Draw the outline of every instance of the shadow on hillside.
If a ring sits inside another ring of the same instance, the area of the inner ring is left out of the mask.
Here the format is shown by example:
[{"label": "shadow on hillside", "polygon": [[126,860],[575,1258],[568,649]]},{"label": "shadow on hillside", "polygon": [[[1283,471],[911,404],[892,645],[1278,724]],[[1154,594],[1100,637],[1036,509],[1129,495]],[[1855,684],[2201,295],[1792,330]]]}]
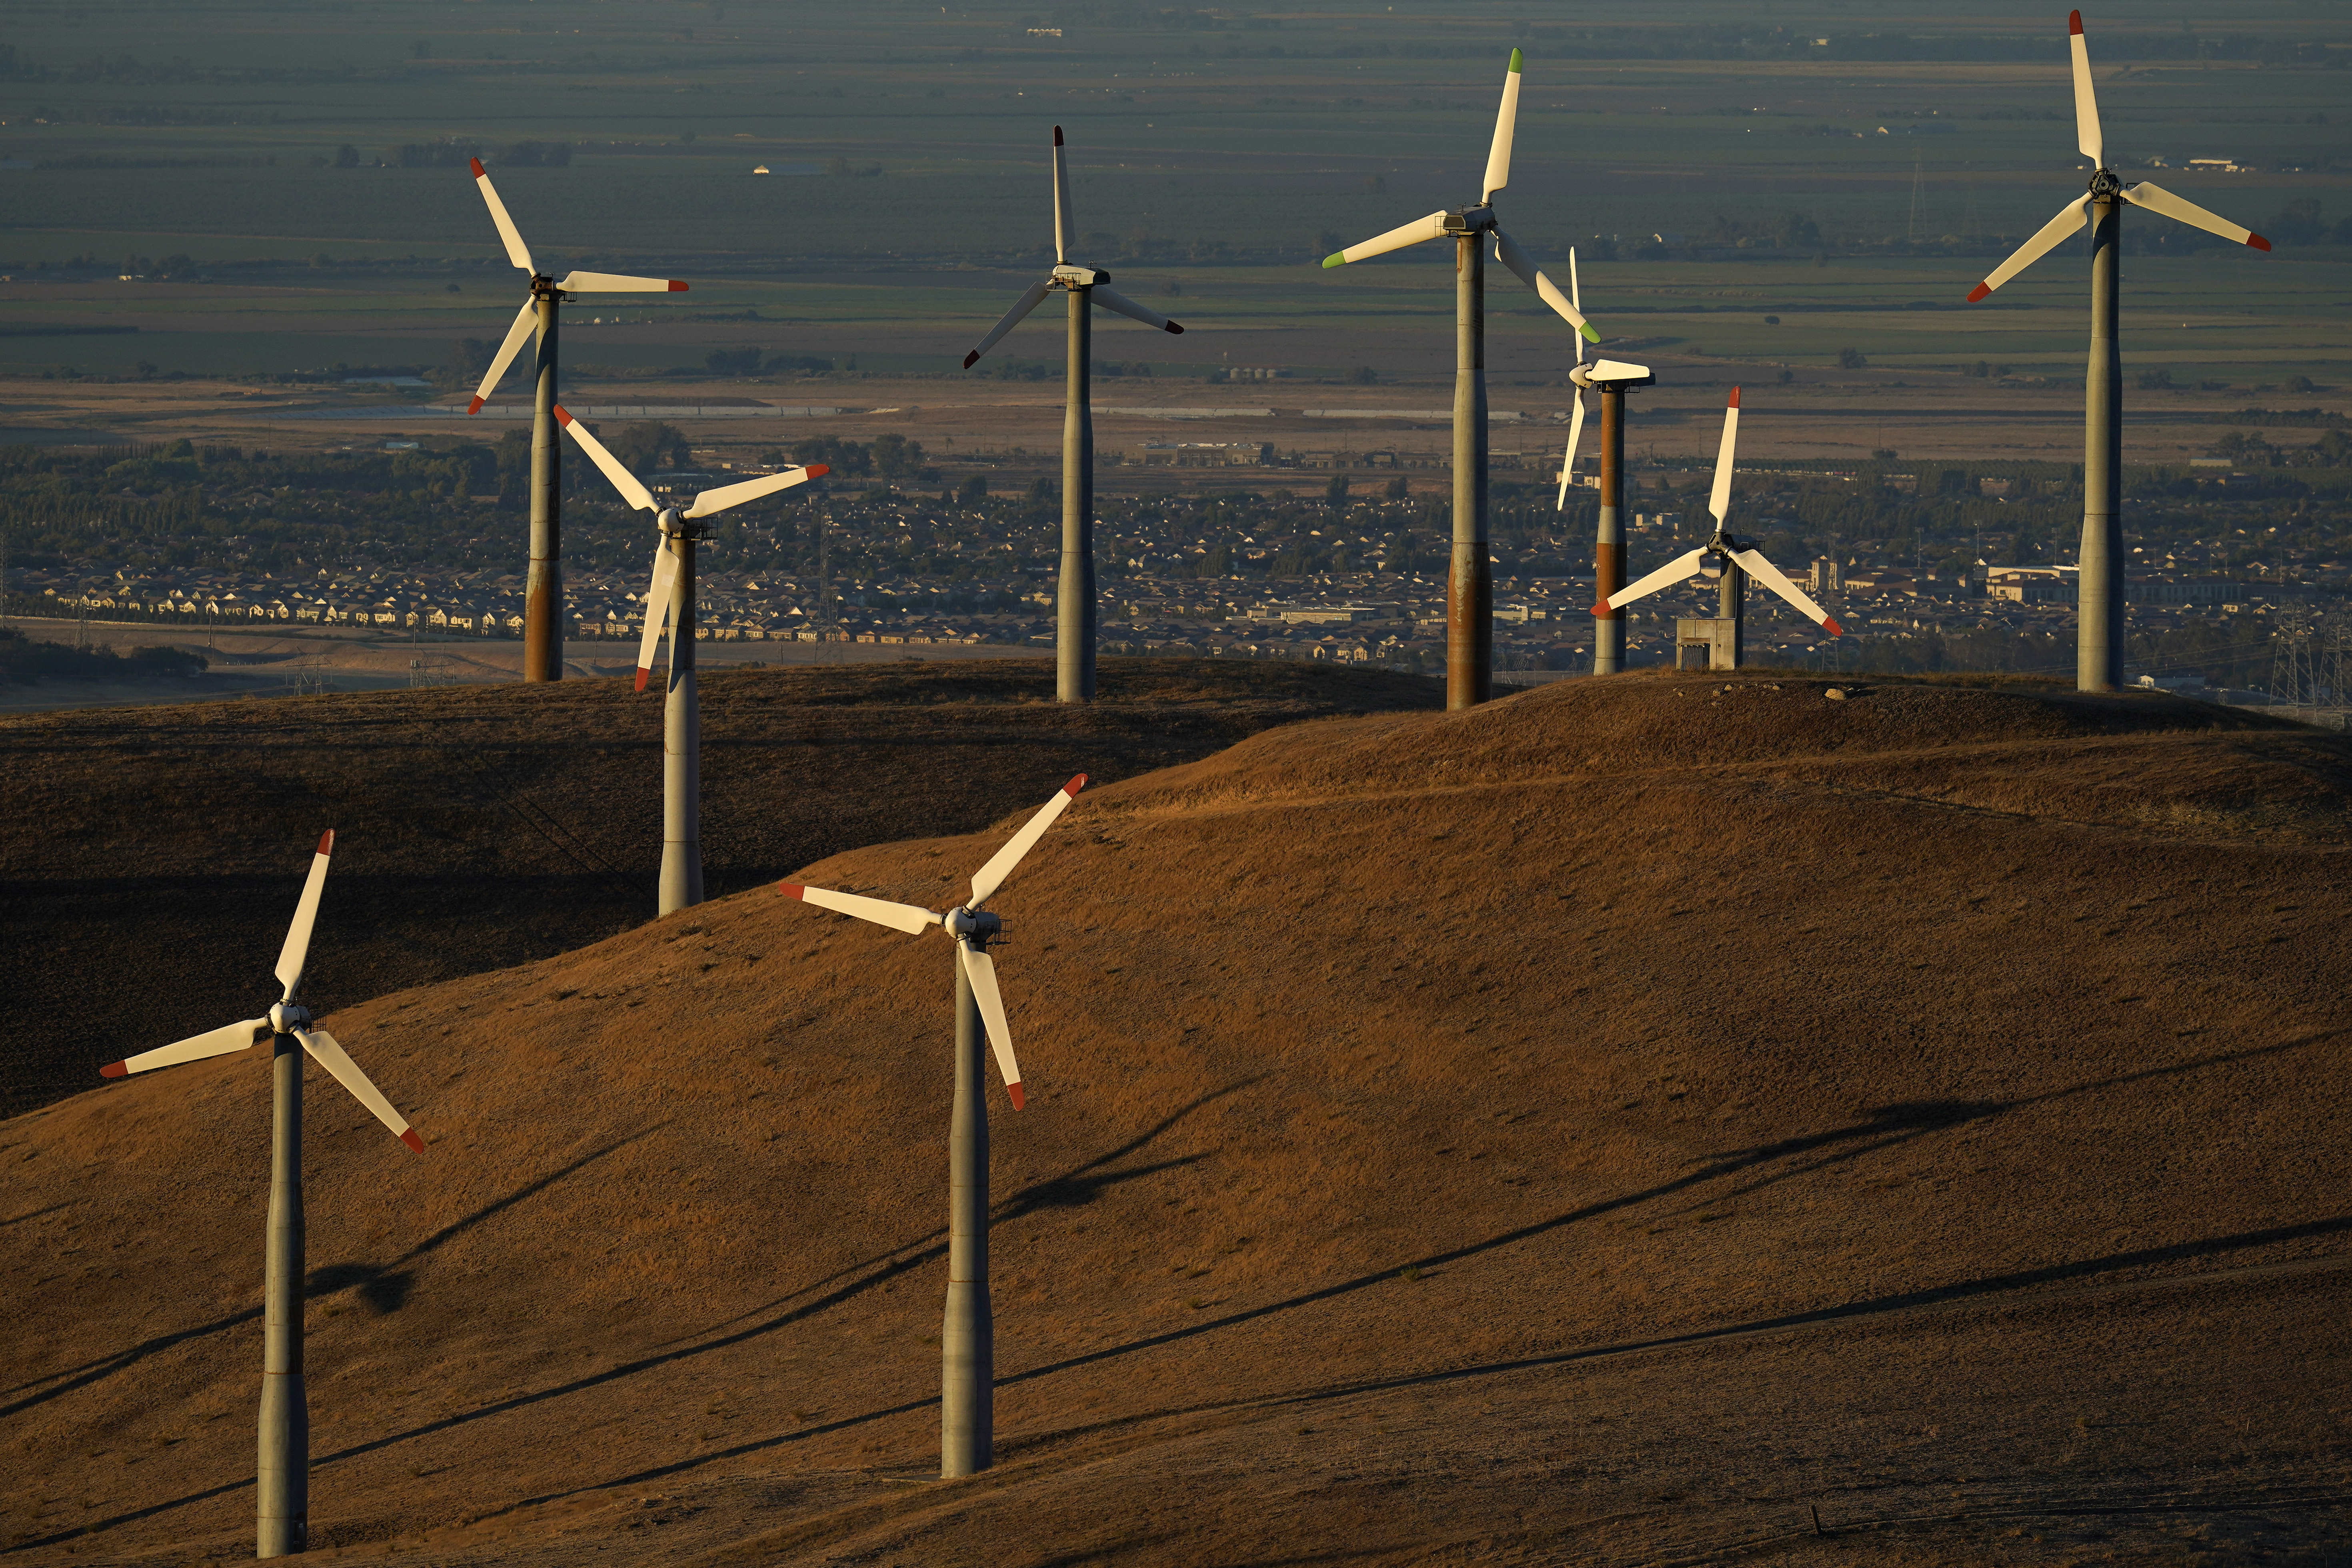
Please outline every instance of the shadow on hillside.
[{"label": "shadow on hillside", "polygon": [[[542,1192],[594,1162],[669,1124],[663,1121],[611,1142],[479,1209],[439,1231],[387,1265],[355,1263],[335,1264],[310,1270],[305,1279],[305,1300],[315,1300],[359,1284],[362,1300],[379,1312],[397,1310],[406,1300],[415,1277],[402,1266],[413,1263],[496,1215]],[[0,1393],[12,1394],[50,1382],[56,1385],[0,1407],[0,1419],[102,1380],[166,1349],[239,1326],[262,1317],[263,1308],[256,1306],[198,1326],[158,1336],[124,1350],[15,1385]]]},{"label": "shadow on hillside", "polygon": [[[2095,1080],[2012,1100],[1909,1102],[1885,1107],[1850,1125],[1706,1157],[1697,1169],[1642,1191],[1600,1201],[1458,1248],[1413,1258],[1314,1290],[998,1378],[999,1388],[1026,1383],[1206,1336],[1396,1281],[1407,1268],[1428,1271],[1733,1176],[1772,1161],[1831,1151],[1801,1168],[1815,1172],[1908,1142],[2032,1106],[2273,1056],[2337,1037],[2327,1032]],[[2337,1216],[2223,1237],[2128,1251],[1655,1339],[1589,1347],[1538,1357],[1371,1380],[1287,1396],[1291,1400],[1318,1400],[1683,1346],[1955,1304],[1974,1298],[2159,1264],[2211,1258],[2292,1240],[2352,1233],[2352,1216]],[[340,1449],[313,1460],[313,1469],[602,1386],[751,1341],[820,1313],[947,1254],[944,1228],[793,1292],[748,1316],[770,1310],[865,1268],[871,1270],[800,1305],[730,1333]],[[1192,1163],[1191,1158],[1118,1173],[1101,1168],[1144,1147],[1200,1108],[1260,1080],[1253,1078],[1200,1097],[1137,1137],[1066,1173],[1033,1184],[995,1210],[995,1222],[1087,1200],[1103,1187]],[[754,1439],[660,1466],[510,1502],[502,1511],[646,1482],[937,1406],[937,1397],[928,1397]],[[5,1549],[45,1545],[131,1523],[249,1486],[247,1479]],[[152,1341],[70,1384],[79,1387],[161,1347],[257,1316],[257,1310],[197,1331]],[[1260,1396],[1204,1403],[1186,1410],[1275,1402]],[[432,1247],[482,1217],[478,1215],[420,1246]],[[1801,1172],[1785,1172],[1734,1191],[1752,1191]]]}]

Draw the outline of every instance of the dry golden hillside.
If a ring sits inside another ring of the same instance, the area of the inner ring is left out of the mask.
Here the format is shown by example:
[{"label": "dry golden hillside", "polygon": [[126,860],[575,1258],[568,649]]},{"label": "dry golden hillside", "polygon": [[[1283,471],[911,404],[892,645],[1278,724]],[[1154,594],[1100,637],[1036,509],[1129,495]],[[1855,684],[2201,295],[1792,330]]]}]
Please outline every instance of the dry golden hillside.
[{"label": "dry golden hillside", "polygon": [[[325,1019],[429,1141],[413,1157],[319,1073],[310,1077],[312,1518],[323,1554],[438,1563],[1120,1563],[2336,1562],[2352,1523],[2352,1121],[2344,1084],[2352,747],[2345,739],[2158,696],[2093,700],[2032,689],[1653,676],[1562,684],[1464,714],[1395,713],[1299,723],[1082,795],[1001,896],[1000,968],[1026,1075],[1025,1112],[993,1095],[999,1467],[964,1482],[933,1481],[944,1251],[950,951],[753,889],[558,957],[381,997]],[[5,1123],[6,1541],[26,1563],[222,1562],[249,1554],[268,1092],[258,1052],[113,1084]],[[859,849],[808,867],[805,880],[939,905],[1045,794],[1004,792],[990,832]]]},{"label": "dry golden hillside", "polygon": [[[329,826],[340,832],[334,900],[341,941],[311,967],[305,995],[321,1009],[582,947],[652,918],[661,838],[662,692],[608,679],[49,713],[0,721],[0,943],[44,954],[0,991],[0,1112],[16,1113],[80,1090],[118,1043],[47,1024],[105,995],[110,1036],[164,1043],[250,1009],[247,982],[275,960],[308,846]],[[814,859],[863,844],[981,827],[1007,791],[1039,789],[1084,768],[1107,781],[1201,758],[1261,729],[1318,716],[1443,706],[1438,681],[1273,660],[1106,659],[1097,703],[1055,705],[1050,658],[705,672],[702,839],[708,889],[716,895],[773,880]]]}]

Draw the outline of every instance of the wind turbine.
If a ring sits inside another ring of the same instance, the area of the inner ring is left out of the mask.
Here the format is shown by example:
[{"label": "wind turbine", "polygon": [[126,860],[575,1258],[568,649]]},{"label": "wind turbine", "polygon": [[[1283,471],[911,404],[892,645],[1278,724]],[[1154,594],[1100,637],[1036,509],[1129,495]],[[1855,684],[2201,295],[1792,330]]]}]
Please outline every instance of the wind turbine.
[{"label": "wind turbine", "polygon": [[661,506],[644,484],[584,426],[556,404],[552,414],[632,506],[656,512],[658,537],[651,585],[643,602],[644,624],[635,690],[645,690],[667,617],[670,621],[671,647],[665,720],[664,843],[658,886],[657,914],[663,916],[704,900],[698,843],[698,706],[695,670],[695,558],[697,542],[707,531],[698,520],[827,474],[826,465],[808,465],[698,493],[687,509]]},{"label": "wind turbine", "polygon": [[2069,32],[2079,150],[2094,166],[2087,195],[2070,203],[1968,295],[1969,302],[1978,302],[2087,225],[2092,228],[2091,340],[2085,385],[2084,515],[2078,563],[2078,690],[2113,690],[2123,682],[2124,613],[2120,428],[2121,372],[2118,347],[2120,211],[2125,203],[2155,212],[2262,251],[2271,250],[2269,240],[2150,184],[2124,184],[2107,166],[2080,10],[2070,12]]},{"label": "wind turbine", "polygon": [[940,925],[958,942],[955,984],[955,1086],[950,1133],[950,1275],[943,1331],[942,1478],[950,1479],[976,1473],[992,1464],[992,1316],[988,1286],[988,1130],[980,1043],[983,1026],[1014,1110],[1024,1103],[1021,1079],[987,942],[1002,931],[1000,918],[981,909],[1087,783],[1084,774],[1073,778],[975,874],[968,900],[944,912],[787,882],[781,890],[803,901],[914,934]]},{"label": "wind turbine", "polygon": [[583,292],[676,292],[688,289],[683,281],[573,270],[560,281],[540,272],[478,158],[471,160],[471,171],[511,262],[529,276],[529,295],[471,400],[468,414],[478,413],[516,357],[526,337],[536,330],[538,345],[530,509],[530,562],[526,589],[524,680],[552,681],[562,678],[564,615],[561,566],[559,441],[552,412],[555,404],[559,306],[566,295]]},{"label": "wind turbine", "polygon": [[1727,530],[1740,403],[1737,385],[1730,391],[1709,507],[1717,526],[1707,542],[1604,598],[1594,609],[1595,616],[1604,616],[1640,597],[1698,574],[1719,582],[1719,621],[1729,622],[1731,669],[1739,668],[1743,660],[1744,578],[1753,576],[1833,637],[1842,635],[1841,626],[1769,562],[1751,542],[1734,536]]},{"label": "wind turbine", "polygon": [[[1598,391],[1601,400],[1600,500],[1595,556],[1596,592],[1604,599],[1623,584],[1623,395],[1629,389],[1655,384],[1650,368],[1602,358],[1587,367],[1584,363],[1585,338],[1580,331],[1576,340],[1578,363],[1570,374],[1575,392],[1568,444],[1561,467],[1556,509],[1564,511],[1584,421],[1583,391],[1589,386]],[[1593,666],[1595,675],[1621,672],[1624,662],[1625,615],[1621,609],[1600,618],[1596,624]],[[1574,250],[1570,248],[1571,303],[1580,310],[1580,293]]]},{"label": "wind turbine", "polygon": [[1064,439],[1062,546],[1057,590],[1056,655],[1057,700],[1066,703],[1091,702],[1096,691],[1097,617],[1091,524],[1094,454],[1090,408],[1091,300],[1171,334],[1181,334],[1183,327],[1108,288],[1109,272],[1068,261],[1067,249],[1076,237],[1070,200],[1062,127],[1052,131],[1055,265],[1045,279],[1033,284],[961,362],[967,371],[1055,289],[1067,293],[1066,401]]},{"label": "wind turbine", "polygon": [[1455,240],[1457,375],[1454,410],[1454,527],[1448,603],[1447,707],[1456,710],[1487,700],[1492,695],[1492,563],[1488,533],[1488,415],[1485,372],[1485,237],[1491,234],[1497,258],[1586,340],[1597,343],[1600,338],[1580,311],[1533,263],[1522,247],[1497,226],[1492,196],[1507,184],[1523,66],[1522,52],[1512,49],[1478,204],[1435,213],[1325,258],[1326,269],[1444,237]]},{"label": "wind turbine", "polygon": [[329,1033],[310,1027],[310,1013],[296,1002],[331,853],[333,830],[321,836],[275,970],[284,994],[265,1016],[231,1025],[102,1067],[101,1075],[112,1079],[250,1048],[265,1032],[273,1037],[273,1121],[265,1273],[265,1369],[258,1424],[257,1556],[266,1558],[303,1552],[308,1535],[309,1421],[303,1371],[302,1306],[305,1240],[301,1183],[302,1051],[307,1051],[409,1148],[422,1153],[424,1142]]}]

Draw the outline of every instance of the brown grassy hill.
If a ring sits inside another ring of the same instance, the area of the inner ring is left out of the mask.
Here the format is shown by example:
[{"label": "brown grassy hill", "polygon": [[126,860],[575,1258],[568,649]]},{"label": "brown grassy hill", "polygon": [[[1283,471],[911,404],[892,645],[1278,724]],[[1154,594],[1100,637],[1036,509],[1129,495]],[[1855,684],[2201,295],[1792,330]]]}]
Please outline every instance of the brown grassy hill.
[{"label": "brown grassy hill", "polygon": [[[252,983],[274,963],[310,847],[326,826],[340,830],[331,901],[341,940],[311,968],[306,996],[320,1009],[583,946],[652,917],[659,857],[662,697],[615,679],[57,713],[0,721],[0,942],[41,955],[0,989],[0,1111],[16,1112],[81,1090],[120,1039],[166,1042],[251,1011]],[[709,891],[732,893],[854,846],[983,826],[1011,796],[1044,792],[1079,770],[1108,781],[1204,756],[1252,732],[1307,717],[1439,705],[1437,684],[1416,678],[1249,660],[1110,660],[1103,666],[1101,702],[1079,710],[1053,704],[1049,660],[704,673],[703,843]],[[106,998],[106,1038],[53,1025]]]},{"label": "brown grassy hill", "polygon": [[[1344,718],[1265,732],[1212,758],[1084,794],[998,901],[1009,931],[999,959],[1030,1094],[1018,1116],[994,1098],[1000,1466],[971,1481],[935,1483],[950,952],[754,890],[559,957],[366,1002],[328,1020],[430,1141],[415,1158],[314,1073],[311,1171],[313,1517],[329,1554],[443,1563],[1370,1563],[1444,1562],[2336,1562],[2352,1523],[2352,1206],[2343,1006],[2352,742],[2177,700],[1883,684],[1832,701],[1820,680],[1654,676],[1539,689],[1471,713]],[[5,1535],[26,1563],[226,1561],[249,1552],[267,1076],[249,1056],[110,1086],[5,1124],[0,1202],[10,1241]],[[991,832],[864,848],[810,867],[808,880],[936,903],[993,847]]]}]

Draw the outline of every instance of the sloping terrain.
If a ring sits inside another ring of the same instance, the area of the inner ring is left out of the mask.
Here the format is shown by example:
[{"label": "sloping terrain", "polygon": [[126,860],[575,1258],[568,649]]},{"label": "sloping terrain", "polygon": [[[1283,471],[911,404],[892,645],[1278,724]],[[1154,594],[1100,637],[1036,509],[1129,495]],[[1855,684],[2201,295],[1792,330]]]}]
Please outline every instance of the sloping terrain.
[{"label": "sloping terrain", "polygon": [[[323,944],[306,981],[306,1000],[323,1010],[434,980],[507,966],[585,944],[652,918],[660,851],[663,696],[610,679],[0,718],[0,942],[39,962],[21,963],[0,1002],[0,1110],[19,1111],[84,1089],[120,1040],[166,1042],[253,1012],[319,832],[338,828],[331,952]],[[1261,729],[1314,716],[1442,705],[1439,683],[1417,678],[1244,660],[1106,660],[1099,702],[1081,710],[1055,705],[1049,659],[704,673],[703,845],[708,890],[731,893],[856,845],[982,827],[1012,798],[1044,795],[1079,770],[1108,781],[1204,756]],[[55,1026],[103,1000],[104,1036]]]},{"label": "sloping terrain", "polygon": [[[1444,1562],[2337,1562],[2352,1521],[2352,1210],[2343,1007],[2352,742],[2160,696],[2090,699],[2032,689],[1661,675],[1560,684],[1462,714],[1374,714],[1273,729],[1212,757],[1083,794],[1003,892],[1003,976],[1030,1098],[1017,1115],[993,1089],[999,1467],[969,1481],[936,1482],[950,952],[754,889],[580,951],[350,1005],[326,1020],[429,1140],[413,1157],[318,1073],[310,1079],[311,1513],[323,1553],[437,1563],[1371,1563]],[[257,1052],[107,1086],[0,1126],[0,1212],[8,1237],[5,1545],[25,1563],[228,1561],[249,1553],[268,1088]],[[942,904],[1038,795],[1003,788],[990,831],[865,847],[811,865],[808,881]]]}]

